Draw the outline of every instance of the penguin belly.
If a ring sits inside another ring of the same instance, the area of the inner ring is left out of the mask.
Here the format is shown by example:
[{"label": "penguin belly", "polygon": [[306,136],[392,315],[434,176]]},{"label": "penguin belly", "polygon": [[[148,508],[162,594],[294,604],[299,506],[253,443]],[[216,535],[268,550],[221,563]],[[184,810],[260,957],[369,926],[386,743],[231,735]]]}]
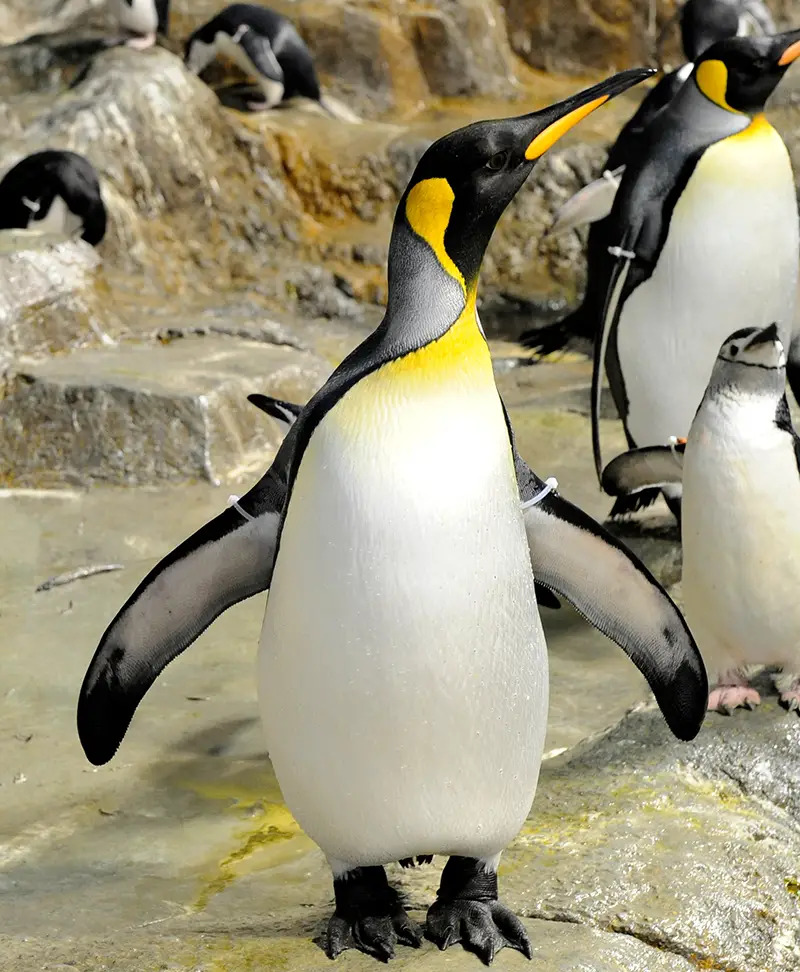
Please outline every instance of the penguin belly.
[{"label": "penguin belly", "polygon": [[774,401],[753,397],[741,404],[728,397],[705,403],[692,428],[684,459],[682,540],[683,544],[683,591],[686,619],[712,676],[746,664],[782,664],[800,670],[800,607],[796,596],[800,585],[800,478],[790,437],[774,427]]},{"label": "penguin belly", "polygon": [[41,219],[34,219],[29,224],[29,228],[38,230],[42,232],[60,234],[71,237],[83,231],[83,220],[69,209],[62,198],[56,194],[45,216]]},{"label": "penguin belly", "polygon": [[116,0],[117,13],[122,27],[140,35],[148,35],[156,32],[158,27],[158,15],[154,0],[132,0],[131,4],[123,0]]},{"label": "penguin belly", "polygon": [[358,382],[327,414],[311,435],[293,487],[268,600],[260,652],[260,701],[270,755],[287,804],[300,824],[330,857],[354,865],[376,865],[426,852],[484,857],[498,853],[520,829],[534,797],[543,747],[548,697],[547,659],[506,425],[490,369],[486,382],[422,388],[415,375],[396,377],[384,385],[379,371]]},{"label": "penguin belly", "polygon": [[721,344],[728,335],[743,327],[760,327],[776,321],[785,347],[793,325],[800,254],[796,197],[791,166],[784,143],[768,123],[757,119],[743,132],[712,145],[704,152],[674,209],[666,239],[653,274],[628,297],[621,312],[617,332],[617,349],[627,405],[626,427],[636,446],[663,444],[672,436],[686,437],[706,387]]}]

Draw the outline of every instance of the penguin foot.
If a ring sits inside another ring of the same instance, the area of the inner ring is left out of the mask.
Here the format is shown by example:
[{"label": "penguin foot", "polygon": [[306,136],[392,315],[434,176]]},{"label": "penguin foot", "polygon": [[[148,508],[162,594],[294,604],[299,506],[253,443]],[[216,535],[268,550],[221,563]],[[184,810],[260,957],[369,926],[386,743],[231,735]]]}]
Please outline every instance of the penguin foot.
[{"label": "penguin foot", "polygon": [[157,37],[155,33],[151,34],[134,37],[127,39],[126,46],[136,50],[144,50],[150,48],[156,43]]},{"label": "penguin foot", "polygon": [[800,713],[800,684],[795,683],[787,690],[780,693],[780,704],[790,712],[796,712]]},{"label": "penguin foot", "polygon": [[504,947],[509,947],[521,952],[526,958],[531,959],[531,945],[525,928],[520,919],[509,909],[498,901],[477,901],[466,899],[455,899],[450,901],[438,900],[432,905],[427,914],[426,937],[443,950],[460,941],[466,950],[474,952],[487,966],[491,964],[496,954]]},{"label": "penguin foot", "polygon": [[708,711],[717,711],[725,715],[730,715],[733,710],[740,707],[752,710],[761,703],[760,693],[745,683],[744,685],[719,685],[709,694]]},{"label": "penguin foot", "polygon": [[519,918],[498,900],[496,866],[474,858],[450,857],[443,873],[436,901],[428,910],[426,924],[426,937],[443,950],[460,941],[465,949],[473,952],[487,965],[491,964],[497,952],[506,946],[519,951],[527,958],[531,959],[531,947],[525,927]]},{"label": "penguin foot", "polygon": [[389,886],[383,867],[357,867],[334,880],[336,909],[329,922],[323,946],[329,958],[334,959],[346,949],[355,948],[384,962],[395,957],[395,945],[400,944],[418,948],[422,942],[422,933],[415,923],[410,920],[401,904],[398,892]]}]

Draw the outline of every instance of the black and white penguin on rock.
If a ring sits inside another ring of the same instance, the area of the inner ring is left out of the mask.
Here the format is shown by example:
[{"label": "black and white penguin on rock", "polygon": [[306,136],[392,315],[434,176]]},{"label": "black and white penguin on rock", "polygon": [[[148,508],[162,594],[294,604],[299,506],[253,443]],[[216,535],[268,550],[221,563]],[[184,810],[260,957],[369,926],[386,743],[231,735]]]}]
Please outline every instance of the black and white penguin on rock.
[{"label": "black and white penguin on rock", "polygon": [[[689,80],[647,130],[647,152],[627,166],[604,233],[607,244],[593,271],[603,283],[592,291],[594,306],[585,310],[600,322],[595,343],[592,397],[593,441],[598,477],[601,469],[599,422],[600,396],[604,369],[631,447],[662,444],[672,436],[685,437],[703,394],[721,342],[732,327],[761,326],[776,320],[783,345],[789,348],[795,316],[800,248],[795,181],[786,145],[763,115],[764,104],[791,63],[800,55],[800,30],[769,37],[734,37],[713,45],[700,57]],[[790,356],[788,376],[796,395],[800,392],[800,369]],[[674,512],[678,513],[680,487],[664,490]],[[614,506],[613,514],[629,512],[631,500],[621,497]],[[636,504],[645,505],[658,495],[653,491],[635,496]]]},{"label": "black and white penguin on rock", "polygon": [[357,122],[358,117],[337,101],[322,94],[312,57],[305,43],[291,21],[275,11],[253,4],[240,3],[228,6],[191,35],[186,44],[184,61],[189,69],[198,75],[219,55],[226,56],[248,75],[256,79],[263,93],[263,100],[249,101],[246,106],[253,111],[269,109],[290,98],[301,97],[316,103],[329,114],[341,120]]},{"label": "black and white penguin on rock", "polygon": [[644,489],[683,483],[682,541],[684,613],[715,683],[709,698],[709,708],[727,712],[739,706],[750,708],[760,702],[759,692],[749,684],[746,669],[754,665],[781,665],[784,673],[776,680],[783,705],[792,710],[800,709],[800,607],[796,593],[800,587],[800,441],[793,428],[785,395],[785,356],[775,323],[763,329],[747,328],[731,335],[720,350],[707,390],[684,444],[637,449],[613,460],[603,472],[604,488],[613,494],[632,495]]},{"label": "black and white penguin on rock", "polygon": [[[626,163],[640,157],[647,145],[644,135],[649,124],[674,97],[691,74],[695,62],[706,49],[718,41],[731,37],[774,33],[776,28],[769,12],[760,0],[687,0],[676,14],[679,21],[682,46],[687,60],[682,66],[665,74],[643,99],[638,109],[623,127],[610,150],[601,176],[582,188],[562,206],[548,234],[557,235],[585,224],[600,221],[609,215]],[[594,337],[594,329],[579,326],[579,316],[572,316],[560,324],[560,330],[548,334],[547,340],[539,349],[546,352],[558,349],[558,342],[554,343],[556,334]],[[538,347],[535,334],[523,335],[523,343]],[[590,236],[588,248],[590,255],[596,241]],[[604,238],[601,233],[598,238],[601,245]]]},{"label": "black and white penguin on rock", "polygon": [[26,157],[14,165],[0,181],[0,229],[32,229],[70,236],[79,235],[91,245],[98,245],[105,235],[107,216],[97,175],[91,163],[82,156],[72,152],[59,150],[46,150]]},{"label": "black and white penguin on rock", "polygon": [[138,49],[144,49],[155,45],[158,32],[165,36],[168,32],[169,10],[169,0],[112,0],[113,9],[122,28],[134,35],[127,42],[128,46]]},{"label": "black and white penguin on rock", "polygon": [[[439,139],[424,153],[398,206],[390,245],[388,305],[384,321],[341,365],[292,422],[270,470],[248,493],[169,554],[143,581],[106,630],[86,675],[78,704],[78,731],[88,759],[102,765],[114,755],[142,698],[160,672],[228,606],[269,588],[259,659],[259,692],[270,757],[288,807],[330,861],[336,901],[325,944],[331,958],[351,946],[386,961],[399,943],[416,947],[422,939],[383,870],[387,863],[448,854],[436,902],[427,913],[427,936],[442,948],[460,941],[488,963],[504,945],[531,956],[525,926],[497,898],[499,856],[528,815],[538,779],[548,704],[547,653],[535,595],[535,581],[555,590],[622,647],[647,677],[672,732],[684,739],[695,737],[705,713],[707,684],[700,655],[679,612],[649,572],[626,548],[534,474],[517,453],[475,307],[480,265],[497,221],[544,152],[581,118],[649,73],[633,69],[551,107],[521,117],[477,123]],[[293,412],[280,402],[279,419],[289,427]]]}]

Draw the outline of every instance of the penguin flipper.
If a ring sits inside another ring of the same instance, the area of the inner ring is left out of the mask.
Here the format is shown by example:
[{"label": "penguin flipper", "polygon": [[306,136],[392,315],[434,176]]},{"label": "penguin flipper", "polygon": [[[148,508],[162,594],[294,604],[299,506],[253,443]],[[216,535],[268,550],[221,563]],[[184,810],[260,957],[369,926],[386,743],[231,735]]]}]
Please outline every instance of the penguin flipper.
[{"label": "penguin flipper", "polygon": [[552,237],[603,219],[610,214],[625,166],[620,166],[612,171],[605,170],[602,175],[579,190],[560,208],[554,222],[544,235]]},{"label": "penguin flipper", "polygon": [[649,489],[682,482],[683,462],[685,443],[680,442],[673,446],[659,446],[634,449],[615,458],[603,470],[601,484],[605,492],[612,496],[629,496],[640,493]]},{"label": "penguin flipper", "polygon": [[302,406],[261,394],[255,393],[247,396],[248,401],[283,425],[288,430],[294,423],[302,411]]},{"label": "penguin flipper", "polygon": [[171,552],[145,578],[107,628],[86,673],[78,700],[77,717],[78,734],[87,757],[96,766],[111,760],[126,732],[137,706],[164,667],[186,649],[222,612],[236,603],[267,589],[271,580],[282,514],[287,494],[287,471],[296,437],[291,429],[269,471],[234,507],[225,510]]},{"label": "penguin flipper", "polygon": [[680,739],[689,740],[696,736],[706,711],[708,688],[706,672],[694,639],[678,609],[654,577],[632,552],[582,511],[553,491],[526,507],[525,502],[535,498],[544,485],[519,456],[515,460],[533,572],[538,581],[568,600],[592,625],[618,644],[644,675],[672,732]]},{"label": "penguin flipper", "polygon": [[266,37],[254,30],[249,29],[243,32],[239,41],[246,54],[262,75],[270,80],[280,84],[284,84],[284,73],[269,41]]}]

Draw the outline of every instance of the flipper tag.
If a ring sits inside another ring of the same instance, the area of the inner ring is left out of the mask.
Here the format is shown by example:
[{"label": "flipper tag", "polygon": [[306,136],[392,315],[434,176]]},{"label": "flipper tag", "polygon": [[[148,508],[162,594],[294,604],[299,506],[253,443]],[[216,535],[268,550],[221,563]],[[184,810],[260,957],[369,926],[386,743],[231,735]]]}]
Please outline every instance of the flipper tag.
[{"label": "flipper tag", "polygon": [[231,494],[228,498],[228,506],[237,510],[242,516],[244,518],[249,521],[254,521],[256,518],[243,509],[239,503],[240,497]]},{"label": "flipper tag", "polygon": [[635,259],[636,255],[634,251],[622,249],[620,246],[610,246],[608,249],[608,253],[614,257],[625,259],[629,261]]},{"label": "flipper tag", "polygon": [[609,170],[605,169],[602,174],[602,178],[610,182],[614,187],[618,187],[621,181],[618,176],[615,175],[613,170]]},{"label": "flipper tag", "polygon": [[542,501],[550,492],[556,490],[558,486],[558,480],[554,477],[550,477],[545,480],[545,483],[541,490],[521,505],[523,510],[536,505]]},{"label": "flipper tag", "polygon": [[671,451],[673,455],[677,457],[676,446],[680,444],[686,445],[686,439],[680,438],[674,435],[669,437],[668,442]]}]

